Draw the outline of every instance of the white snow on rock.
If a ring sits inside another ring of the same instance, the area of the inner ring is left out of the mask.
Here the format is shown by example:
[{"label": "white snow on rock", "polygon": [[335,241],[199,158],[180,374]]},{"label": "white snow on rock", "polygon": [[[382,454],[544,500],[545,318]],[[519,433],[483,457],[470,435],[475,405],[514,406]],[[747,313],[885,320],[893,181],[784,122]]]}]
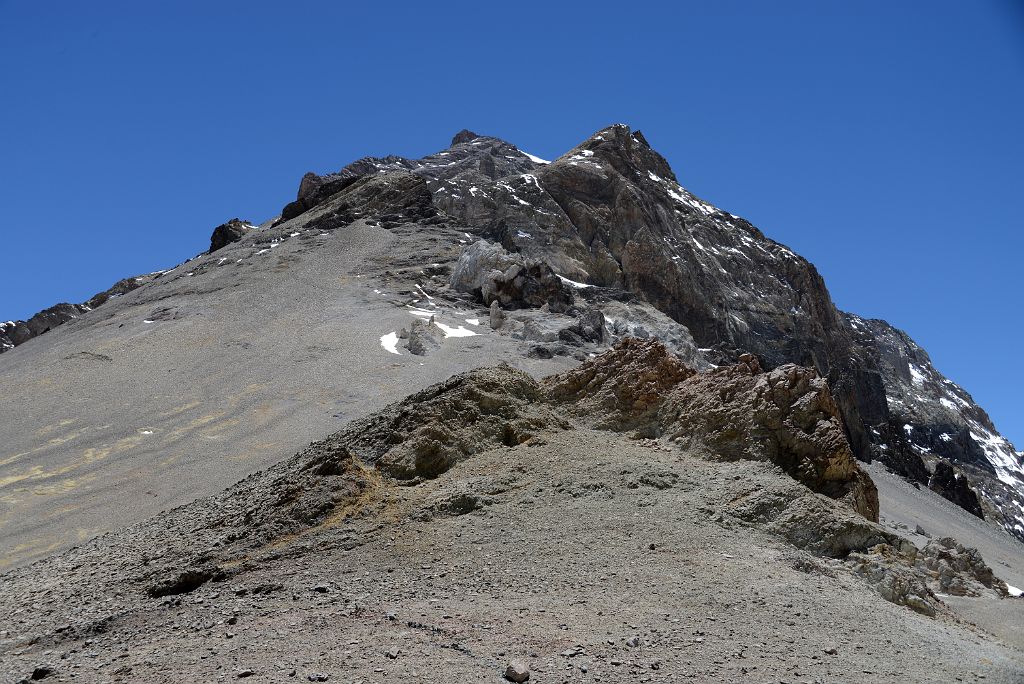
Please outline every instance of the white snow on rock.
[{"label": "white snow on rock", "polygon": [[409,313],[420,318],[429,319],[434,316],[436,312],[427,310],[421,308],[413,307],[409,307],[408,312]]},{"label": "white snow on rock", "polygon": [[525,151],[521,150],[519,151],[535,163],[542,164],[549,164],[550,161],[540,158]]},{"label": "white snow on rock", "polygon": [[398,340],[398,333],[393,331],[380,337],[380,344],[385,350],[393,354],[401,355],[397,348]]},{"label": "white snow on rock", "polygon": [[1007,584],[1008,593],[1013,597],[1020,597],[1024,593],[1021,589],[1014,586]]},{"label": "white snow on rock", "polygon": [[556,274],[559,279],[566,284],[578,289],[583,289],[593,287],[593,285],[578,282],[567,278],[561,275]]},{"label": "white snow on rock", "polygon": [[909,364],[909,370],[913,380],[914,384],[923,384],[926,379],[926,377],[919,367],[913,364]]},{"label": "white snow on rock", "polygon": [[464,319],[467,323],[471,325],[478,326],[480,325],[480,322],[478,318],[468,318]]},{"label": "white snow on rock", "polygon": [[1024,483],[1024,467],[1020,463],[1017,453],[1006,438],[993,433],[976,421],[968,420],[971,438],[980,446],[989,462],[993,467],[999,480],[1013,487],[1021,487]]}]

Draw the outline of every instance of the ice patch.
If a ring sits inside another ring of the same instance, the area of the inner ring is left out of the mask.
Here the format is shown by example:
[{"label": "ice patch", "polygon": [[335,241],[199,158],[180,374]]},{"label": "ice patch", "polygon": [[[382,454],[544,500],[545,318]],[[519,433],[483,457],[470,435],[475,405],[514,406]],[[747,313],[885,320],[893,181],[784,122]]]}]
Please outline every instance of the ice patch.
[{"label": "ice patch", "polygon": [[397,355],[401,355],[397,348],[398,340],[398,336],[397,332],[390,332],[380,337],[380,345],[387,351]]}]

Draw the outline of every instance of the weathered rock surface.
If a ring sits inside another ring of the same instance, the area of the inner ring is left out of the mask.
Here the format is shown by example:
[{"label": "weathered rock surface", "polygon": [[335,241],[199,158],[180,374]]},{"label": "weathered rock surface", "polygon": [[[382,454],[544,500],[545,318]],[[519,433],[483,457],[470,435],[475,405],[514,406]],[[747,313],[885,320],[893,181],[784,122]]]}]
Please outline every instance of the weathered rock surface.
[{"label": "weathered rock surface", "polygon": [[813,490],[848,502],[854,510],[871,520],[878,521],[878,498],[873,483],[857,464],[844,435],[838,410],[825,382],[814,370],[786,364],[765,373],[754,356],[741,356],[739,364],[700,374],[687,367],[658,342],[626,339],[609,352],[575,370],[547,380],[549,394],[556,400],[573,402],[570,410],[606,429],[633,430],[646,437],[666,437],[719,460],[768,460]]}]

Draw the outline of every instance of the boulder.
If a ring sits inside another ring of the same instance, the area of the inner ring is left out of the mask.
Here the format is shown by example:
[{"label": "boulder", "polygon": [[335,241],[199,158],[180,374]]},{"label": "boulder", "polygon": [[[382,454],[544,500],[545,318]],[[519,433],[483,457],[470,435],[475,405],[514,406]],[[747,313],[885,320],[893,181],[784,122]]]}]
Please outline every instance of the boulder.
[{"label": "boulder", "polygon": [[212,253],[222,248],[231,243],[239,241],[244,235],[252,229],[252,225],[237,218],[234,218],[229,221],[216,227],[212,233],[208,253]]},{"label": "boulder", "polygon": [[538,308],[546,305],[551,312],[566,312],[574,305],[575,298],[571,287],[563,282],[546,263],[539,261],[525,261],[521,255],[510,253],[499,245],[483,240],[479,240],[464,250],[452,272],[450,283],[455,290],[477,296],[486,306],[497,300],[503,309]]}]

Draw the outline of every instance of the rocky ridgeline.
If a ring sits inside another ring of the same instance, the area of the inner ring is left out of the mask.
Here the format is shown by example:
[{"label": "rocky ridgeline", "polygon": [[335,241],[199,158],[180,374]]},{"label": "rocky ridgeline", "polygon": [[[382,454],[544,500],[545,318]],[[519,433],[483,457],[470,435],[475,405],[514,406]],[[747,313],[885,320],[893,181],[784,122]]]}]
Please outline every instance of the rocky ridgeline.
[{"label": "rocky ridgeline", "polygon": [[[491,326],[507,335],[536,342],[532,355],[559,354],[585,359],[584,344],[606,345],[627,336],[657,337],[695,369],[734,364],[749,353],[767,370],[791,364],[813,368],[826,379],[852,453],[865,462],[876,458],[908,479],[933,490],[1024,540],[1024,469],[1020,455],[964,390],[940,375],[914,341],[883,321],[867,321],[837,310],[815,267],[741,218],[710,205],[681,186],[671,168],[639,132],[619,124],[600,131],[554,161],[541,160],[497,138],[461,131],[446,150],[415,160],[395,156],[361,159],[330,175],[305,174],[294,201],[283,208],[274,230],[333,231],[362,219],[390,230],[407,230],[425,238],[440,230],[466,235],[464,257],[452,265],[447,287],[491,306]],[[28,320],[0,325],[0,352],[84,313],[92,304],[56,306]],[[214,229],[210,251],[238,241],[271,247],[251,225],[236,219]],[[444,336],[427,321],[405,329],[402,344],[415,353],[427,353]],[[121,282],[114,288],[132,288],[153,275]]]},{"label": "rocky ridgeline", "polygon": [[120,280],[108,289],[95,295],[84,303],[78,304],[60,303],[37,313],[27,320],[9,321],[0,324],[0,353],[7,351],[57,327],[78,319],[84,314],[97,308],[113,297],[118,297],[134,290],[159,277],[160,273],[153,273]]}]

